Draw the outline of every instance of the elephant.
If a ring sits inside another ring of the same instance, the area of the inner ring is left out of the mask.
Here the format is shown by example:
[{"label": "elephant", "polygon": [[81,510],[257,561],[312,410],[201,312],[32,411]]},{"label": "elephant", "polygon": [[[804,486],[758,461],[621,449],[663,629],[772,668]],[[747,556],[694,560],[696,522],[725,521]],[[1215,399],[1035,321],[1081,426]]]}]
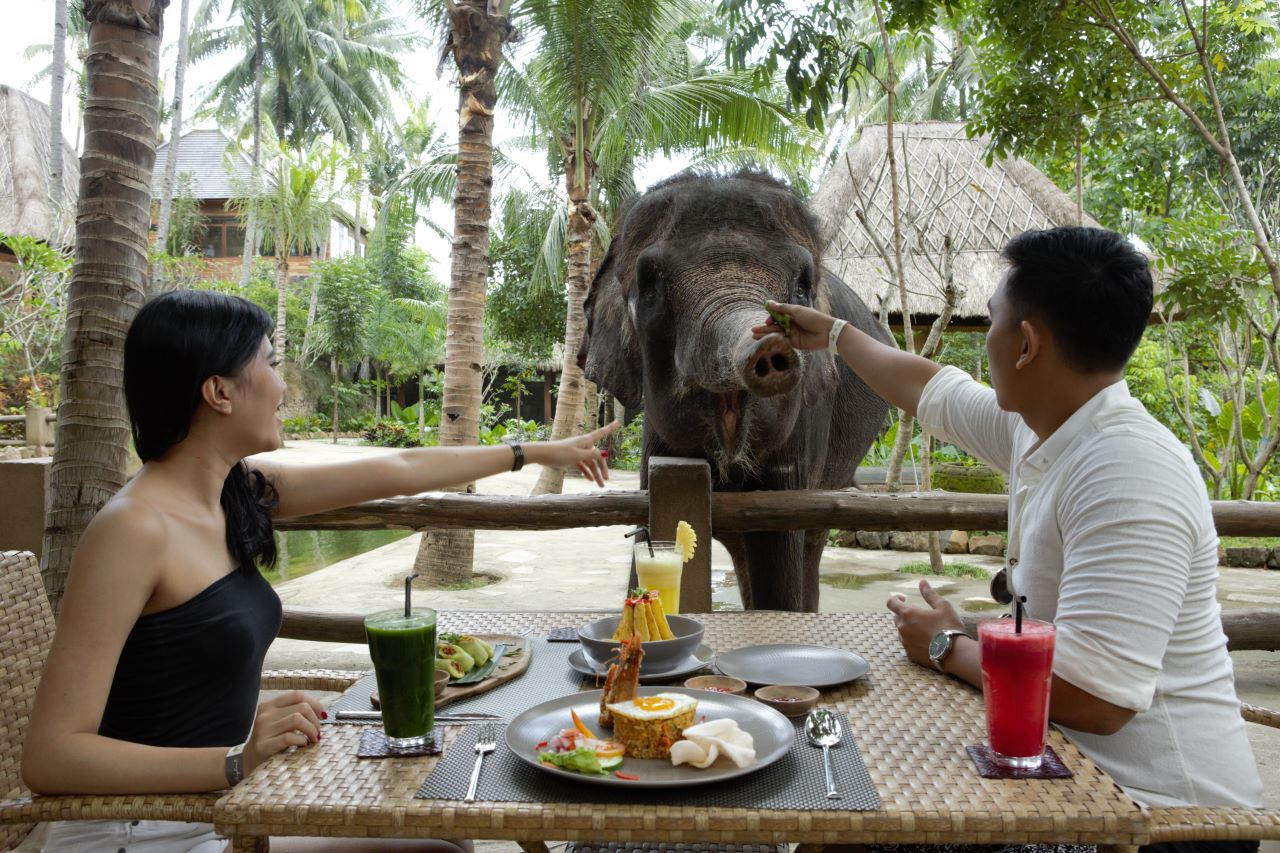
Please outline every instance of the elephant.
[{"label": "elephant", "polygon": [[[696,457],[708,460],[714,491],[844,488],[852,484],[857,466],[883,425],[888,405],[829,352],[797,352],[780,332],[753,341],[752,327],[766,322],[765,299],[812,305],[887,343],[892,340],[860,298],[822,265],[821,227],[802,199],[783,183],[763,173],[743,171],[727,176],[683,172],[656,185],[626,207],[583,303],[587,326],[576,359],[586,376],[630,408],[644,408],[641,485],[645,489],[650,456]],[[818,569],[828,530],[712,534],[730,553],[745,608],[816,612],[819,598]]]}]

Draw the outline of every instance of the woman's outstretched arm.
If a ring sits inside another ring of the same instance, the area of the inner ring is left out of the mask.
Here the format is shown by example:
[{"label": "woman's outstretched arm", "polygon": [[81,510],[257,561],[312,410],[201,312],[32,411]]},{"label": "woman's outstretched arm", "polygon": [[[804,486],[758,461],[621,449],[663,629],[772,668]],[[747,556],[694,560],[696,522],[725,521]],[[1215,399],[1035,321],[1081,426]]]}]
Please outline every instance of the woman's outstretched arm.
[{"label": "woman's outstretched arm", "polygon": [[[511,470],[516,459],[513,447],[505,445],[415,448],[345,462],[299,465],[286,465],[264,457],[253,458],[247,461],[270,479],[279,495],[278,517],[285,518],[311,514],[376,499],[436,490]],[[557,441],[525,443],[521,445],[525,463],[565,468],[576,467],[585,476],[602,487],[608,478],[607,461],[596,445],[619,426],[614,422],[589,433]]]}]

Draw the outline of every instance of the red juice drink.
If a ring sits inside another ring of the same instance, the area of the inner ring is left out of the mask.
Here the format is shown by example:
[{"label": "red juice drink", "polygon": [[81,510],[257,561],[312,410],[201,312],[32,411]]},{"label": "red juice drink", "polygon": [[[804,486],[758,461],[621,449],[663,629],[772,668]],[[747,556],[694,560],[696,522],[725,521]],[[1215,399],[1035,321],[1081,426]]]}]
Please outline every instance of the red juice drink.
[{"label": "red juice drink", "polygon": [[1048,722],[1055,630],[1054,624],[1026,619],[1022,620],[1021,633],[1016,632],[1014,618],[980,621],[978,629],[981,657],[983,689],[990,749],[997,764],[1015,768],[1034,769],[1039,767],[1044,749]]}]

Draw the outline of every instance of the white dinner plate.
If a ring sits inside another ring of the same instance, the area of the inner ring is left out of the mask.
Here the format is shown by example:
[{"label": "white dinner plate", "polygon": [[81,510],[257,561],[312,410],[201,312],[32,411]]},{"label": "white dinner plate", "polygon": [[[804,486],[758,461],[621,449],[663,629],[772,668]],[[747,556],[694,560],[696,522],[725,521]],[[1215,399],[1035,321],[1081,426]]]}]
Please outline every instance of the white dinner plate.
[{"label": "white dinner plate", "polygon": [[778,643],[744,647],[719,654],[715,665],[724,674],[755,684],[804,685],[819,688],[841,684],[861,677],[869,671],[869,664],[864,658],[847,650],[815,645]]},{"label": "white dinner plate", "polygon": [[750,698],[701,690],[671,687],[641,687],[637,694],[642,696],[668,692],[688,695],[698,700],[697,721],[730,718],[753,737],[756,758],[750,765],[740,768],[723,756],[705,770],[686,765],[673,766],[669,759],[644,759],[626,758],[619,771],[639,779],[621,780],[611,773],[599,776],[575,772],[542,763],[538,757],[538,744],[573,726],[571,710],[576,711],[586,727],[604,738],[609,732],[599,728],[599,704],[602,691],[586,691],[544,702],[520,714],[506,727],[506,746],[521,760],[542,771],[578,781],[609,786],[629,786],[635,788],[659,788],[689,786],[717,782],[749,774],[777,761],[793,746],[795,735],[793,723],[777,711]]},{"label": "white dinner plate", "polygon": [[[703,643],[689,657],[673,666],[658,670],[646,670],[642,667],[639,677],[641,684],[669,680],[692,674],[709,666],[715,660],[715,655],[711,647]],[[600,665],[585,656],[584,651],[580,648],[571,653],[568,661],[571,668],[587,677],[602,677],[608,674],[608,665]]]}]

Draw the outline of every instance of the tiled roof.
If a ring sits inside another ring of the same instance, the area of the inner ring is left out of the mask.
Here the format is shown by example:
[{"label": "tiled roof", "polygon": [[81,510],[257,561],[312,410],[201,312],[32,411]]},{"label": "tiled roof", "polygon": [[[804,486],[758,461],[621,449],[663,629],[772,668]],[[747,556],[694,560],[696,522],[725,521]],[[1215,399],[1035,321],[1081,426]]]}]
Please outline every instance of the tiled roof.
[{"label": "tiled roof", "polygon": [[15,88],[0,84],[0,232],[34,236],[49,243],[61,245],[71,239],[70,223],[74,220],[79,180],[79,160],[71,146],[63,141],[63,211],[52,208],[48,191],[49,159],[49,113],[45,104]]},{"label": "tiled roof", "polygon": [[[200,199],[216,199],[231,198],[244,193],[251,176],[251,161],[222,131],[215,129],[195,129],[182,135],[178,149],[177,174],[189,173],[193,179],[193,195]],[[165,143],[157,148],[152,184],[154,196],[159,196],[171,144]]]}]

